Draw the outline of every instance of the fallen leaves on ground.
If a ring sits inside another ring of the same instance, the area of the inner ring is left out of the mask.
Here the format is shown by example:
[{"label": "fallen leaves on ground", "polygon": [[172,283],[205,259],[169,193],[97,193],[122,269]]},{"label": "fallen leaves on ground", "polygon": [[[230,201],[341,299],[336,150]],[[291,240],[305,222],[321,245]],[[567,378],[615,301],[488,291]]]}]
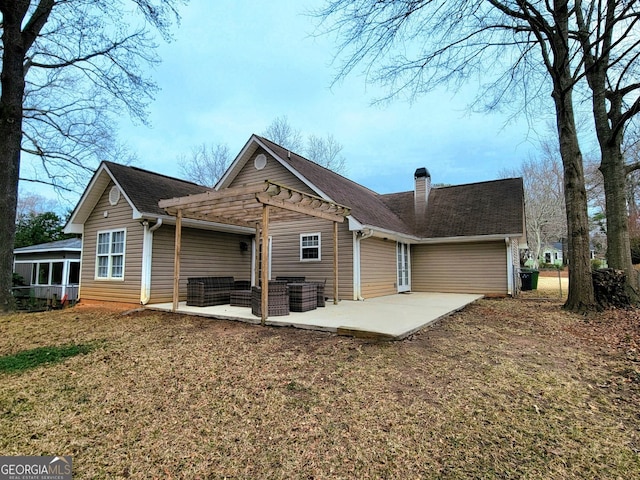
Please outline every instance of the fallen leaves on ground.
[{"label": "fallen leaves on ground", "polygon": [[640,478],[637,363],[638,311],[609,311],[590,318],[564,313],[558,300],[518,299],[482,300],[401,342],[381,343],[287,328],[267,327],[143,311],[127,315],[97,307],[0,317],[0,356],[44,346],[94,342],[100,346],[92,352],[18,374],[0,374],[0,450],[5,455],[74,455],[74,478],[552,478]]}]

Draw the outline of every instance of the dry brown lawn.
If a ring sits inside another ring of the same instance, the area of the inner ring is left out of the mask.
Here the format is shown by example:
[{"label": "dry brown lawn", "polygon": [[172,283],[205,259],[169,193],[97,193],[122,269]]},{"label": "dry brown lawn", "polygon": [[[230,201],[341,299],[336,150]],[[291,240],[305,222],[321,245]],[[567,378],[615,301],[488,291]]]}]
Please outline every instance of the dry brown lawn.
[{"label": "dry brown lawn", "polygon": [[444,478],[619,479],[640,478],[638,399],[640,390],[638,313],[614,311],[588,319],[563,313],[558,300],[524,299],[483,300],[401,342],[381,343],[287,328],[264,328],[245,324],[149,312],[125,314],[97,307],[77,307],[66,311],[0,316],[0,356],[36,347],[98,341],[98,348],[60,363],[0,376],[0,451],[4,455],[73,455],[75,478]]}]

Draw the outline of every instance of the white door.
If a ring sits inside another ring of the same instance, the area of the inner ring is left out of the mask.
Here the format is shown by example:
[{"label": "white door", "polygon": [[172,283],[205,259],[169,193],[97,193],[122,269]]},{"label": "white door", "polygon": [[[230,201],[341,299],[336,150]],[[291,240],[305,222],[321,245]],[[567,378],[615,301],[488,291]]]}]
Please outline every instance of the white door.
[{"label": "white door", "polygon": [[409,248],[408,244],[397,242],[397,278],[398,292],[405,292],[410,290],[410,269]]}]

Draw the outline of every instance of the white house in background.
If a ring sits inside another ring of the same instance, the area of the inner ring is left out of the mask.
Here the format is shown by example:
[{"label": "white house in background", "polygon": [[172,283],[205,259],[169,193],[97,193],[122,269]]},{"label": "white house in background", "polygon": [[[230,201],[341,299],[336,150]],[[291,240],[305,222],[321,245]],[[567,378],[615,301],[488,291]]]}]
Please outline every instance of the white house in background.
[{"label": "white house in background", "polygon": [[[542,248],[540,259],[541,263],[557,265],[563,265],[563,247],[562,242],[553,242],[553,243],[546,245]],[[595,259],[595,251],[592,247],[590,250],[590,258],[591,260]]]},{"label": "white house in background", "polygon": [[72,302],[78,299],[78,291],[80,276],[80,265],[82,242],[80,238],[68,239],[14,249],[14,261],[13,272],[21,276],[30,295],[36,298],[51,300],[55,297],[59,301],[65,297]]}]

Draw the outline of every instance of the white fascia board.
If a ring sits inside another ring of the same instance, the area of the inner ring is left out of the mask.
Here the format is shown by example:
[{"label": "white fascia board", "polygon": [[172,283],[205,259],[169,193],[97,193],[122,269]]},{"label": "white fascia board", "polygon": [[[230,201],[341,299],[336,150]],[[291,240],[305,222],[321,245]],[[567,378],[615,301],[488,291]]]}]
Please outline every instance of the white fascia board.
[{"label": "white fascia board", "polygon": [[248,160],[250,156],[255,150],[255,146],[253,143],[258,141],[254,133],[249,139],[220,179],[214,187],[214,190],[219,190],[228,187]]},{"label": "white fascia board", "polygon": [[[105,182],[105,174],[116,185],[132,209],[133,213],[131,218],[138,219],[142,218],[142,214],[137,210],[127,193],[115,179],[106,164],[102,163],[94,175],[84,192],[69,220],[63,229],[64,233],[76,234],[83,233],[83,227],[84,223],[97,203],[97,198],[91,195],[101,182]],[[85,212],[86,217],[79,221],[78,216]],[[86,202],[90,202],[90,198],[95,199],[94,203],[90,205]],[[108,181],[106,181],[104,188],[108,185]],[[89,212],[85,211],[89,208]]]},{"label": "white fascia board", "polygon": [[252,135],[234,161],[214,188],[219,190],[230,185],[233,179],[248,160],[250,156],[255,150],[256,145],[261,147],[267,152],[286,169],[319,196],[325,200],[333,201],[330,197],[296,170],[273,151],[255,135]]},{"label": "white fascia board", "polygon": [[350,215],[346,217],[348,221],[349,229],[351,231],[355,231],[362,230],[366,227],[358,221],[351,215]]},{"label": "white fascia board", "polygon": [[30,254],[38,253],[61,252],[73,252],[80,253],[82,250],[81,246],[80,248],[64,248],[42,249],[22,250],[18,251],[14,250],[14,255]]},{"label": "white fascia board", "polygon": [[276,154],[261,141],[257,138],[254,140],[285,168],[308,187],[315,192],[315,194],[328,201],[334,201],[319,188],[311,182],[299,172],[290,165]]},{"label": "white fascia board", "polygon": [[68,234],[78,234],[82,235],[84,232],[84,225],[82,224],[70,223],[71,221],[70,219],[69,223],[67,223],[63,229],[63,233]]},{"label": "white fascia board", "polygon": [[503,241],[513,238],[518,238],[522,235],[518,233],[516,234],[501,234],[487,235],[465,236],[452,237],[430,238],[421,239],[415,243],[422,244],[430,244],[453,243],[470,243],[474,242]]},{"label": "white fascia board", "polygon": [[352,224],[351,217],[348,217],[350,230],[360,230],[370,232],[372,237],[384,238],[394,240],[403,243],[407,243],[411,244],[415,243],[419,243],[421,239],[418,237],[389,230],[374,226],[361,224],[354,219]]}]

